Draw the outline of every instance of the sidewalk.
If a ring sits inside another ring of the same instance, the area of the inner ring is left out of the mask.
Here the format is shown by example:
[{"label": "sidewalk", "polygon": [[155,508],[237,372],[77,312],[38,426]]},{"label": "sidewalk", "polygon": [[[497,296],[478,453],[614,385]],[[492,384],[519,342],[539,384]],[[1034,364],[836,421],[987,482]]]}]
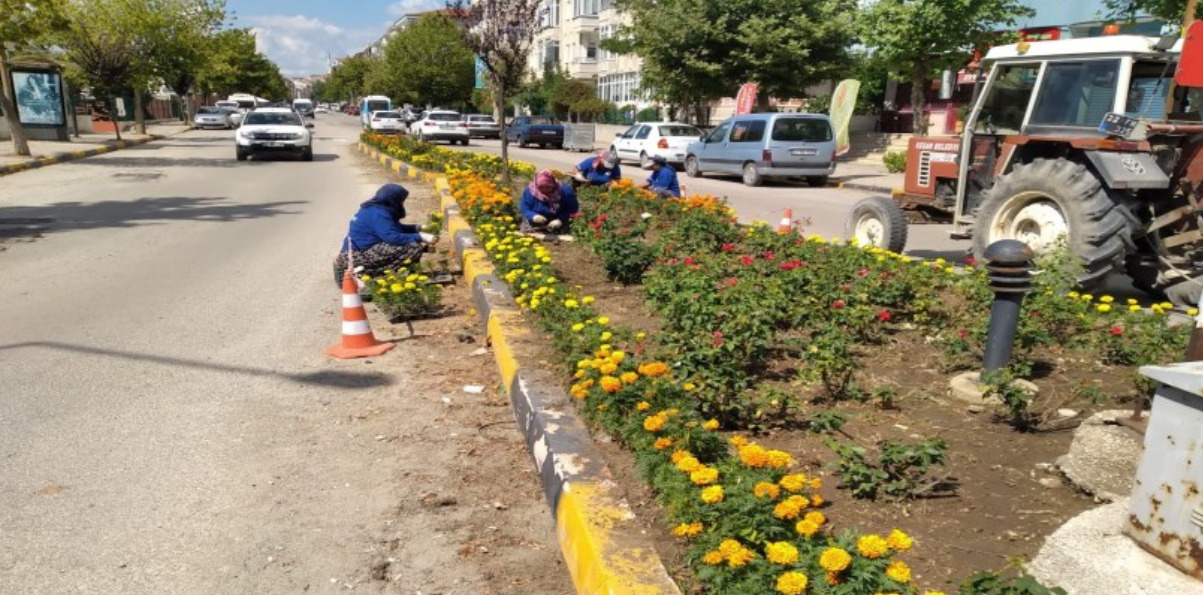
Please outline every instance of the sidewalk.
[{"label": "sidewalk", "polygon": [[189,127],[181,121],[171,121],[146,125],[148,134],[142,135],[129,132],[122,132],[122,141],[117,142],[113,133],[85,133],[67,142],[33,140],[29,141],[31,156],[16,156],[12,140],[0,140],[0,176],[43,166],[87,157],[113,151],[188,131]]},{"label": "sidewalk", "polygon": [[904,173],[890,173],[886,170],[884,165],[874,165],[846,163],[838,163],[836,169],[836,173],[830,179],[830,184],[836,187],[886,193],[891,195],[901,193],[904,183]]}]

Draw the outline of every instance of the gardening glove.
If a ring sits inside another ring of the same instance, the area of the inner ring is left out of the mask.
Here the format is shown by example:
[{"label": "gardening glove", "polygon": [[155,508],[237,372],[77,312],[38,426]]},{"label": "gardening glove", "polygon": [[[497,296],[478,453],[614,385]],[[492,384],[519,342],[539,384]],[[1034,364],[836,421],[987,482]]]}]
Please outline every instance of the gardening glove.
[{"label": "gardening glove", "polygon": [[428,244],[432,244],[436,242],[437,238],[435,235],[424,232],[420,232],[419,235],[421,237],[422,241]]},{"label": "gardening glove", "polygon": [[547,227],[551,230],[555,230],[559,229],[562,225],[562,223],[559,219],[555,219],[550,222]]},{"label": "gardening glove", "polygon": [[538,225],[542,225],[548,222],[545,216],[539,215],[535,215],[531,220],[533,224]]}]

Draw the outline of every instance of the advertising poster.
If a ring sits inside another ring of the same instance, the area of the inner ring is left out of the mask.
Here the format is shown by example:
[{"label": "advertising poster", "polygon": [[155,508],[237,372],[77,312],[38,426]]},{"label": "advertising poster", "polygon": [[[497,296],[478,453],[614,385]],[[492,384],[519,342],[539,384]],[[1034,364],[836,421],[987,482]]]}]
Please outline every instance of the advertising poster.
[{"label": "advertising poster", "polygon": [[734,113],[737,115],[748,114],[752,113],[752,110],[756,103],[758,88],[757,83],[746,83],[739,90],[736,100],[736,108]]},{"label": "advertising poster", "polygon": [[20,122],[24,125],[37,125],[60,126],[65,124],[65,115],[63,111],[63,103],[61,77],[58,73],[42,72],[25,72],[15,71],[11,73],[16,96],[16,103]]},{"label": "advertising poster", "polygon": [[860,85],[859,81],[851,79],[845,79],[838,84],[832,95],[830,106],[830,119],[836,133],[836,155],[842,155],[850,151],[850,125]]}]

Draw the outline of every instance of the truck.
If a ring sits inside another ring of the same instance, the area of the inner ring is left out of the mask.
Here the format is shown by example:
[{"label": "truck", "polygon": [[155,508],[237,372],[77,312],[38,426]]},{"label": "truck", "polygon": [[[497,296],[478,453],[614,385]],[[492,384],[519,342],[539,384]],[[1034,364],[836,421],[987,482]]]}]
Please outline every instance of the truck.
[{"label": "truck", "polygon": [[1127,274],[1138,288],[1181,305],[1196,305],[1203,288],[1203,24],[1195,21],[1184,36],[1151,37],[1124,35],[1017,43],[992,47],[983,58],[974,100],[959,137],[922,137],[910,139],[903,189],[891,198],[871,197],[855,205],[846,222],[847,237],[899,253],[904,249],[909,223],[952,223],[951,237],[972,240],[972,253],[980,259],[988,245],[1002,239],[1021,240],[1041,255],[1064,245],[1081,263],[1080,285],[1090,290],[1113,274]]},{"label": "truck", "polygon": [[506,137],[511,142],[516,142],[519,146],[524,148],[533,144],[545,148],[549,146],[559,149],[563,149],[564,139],[564,127],[553,122],[550,118],[543,116],[519,116],[510,121],[505,130]]}]

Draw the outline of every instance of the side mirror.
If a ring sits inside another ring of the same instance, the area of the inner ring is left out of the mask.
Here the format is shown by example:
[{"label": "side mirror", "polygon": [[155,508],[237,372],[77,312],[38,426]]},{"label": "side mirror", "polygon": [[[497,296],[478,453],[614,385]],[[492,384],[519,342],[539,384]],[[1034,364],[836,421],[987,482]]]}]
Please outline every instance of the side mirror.
[{"label": "side mirror", "polygon": [[624,138],[625,136],[623,132],[618,132],[614,134],[616,138]]},{"label": "side mirror", "polygon": [[310,129],[315,128],[315,124],[311,122],[307,122],[306,124],[305,122],[305,127]]}]

